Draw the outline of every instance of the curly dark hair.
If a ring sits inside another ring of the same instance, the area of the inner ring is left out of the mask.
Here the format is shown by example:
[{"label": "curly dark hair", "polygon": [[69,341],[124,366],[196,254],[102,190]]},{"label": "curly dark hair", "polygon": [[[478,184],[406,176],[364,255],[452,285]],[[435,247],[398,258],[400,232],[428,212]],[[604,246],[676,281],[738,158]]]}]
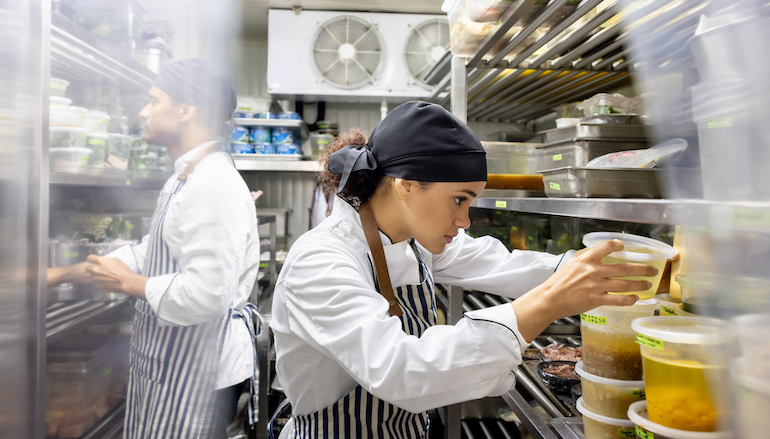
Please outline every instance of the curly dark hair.
[{"label": "curly dark hair", "polygon": [[[331,154],[347,145],[366,145],[368,138],[366,134],[358,128],[354,128],[337,136],[324,153],[320,159],[322,169],[317,175],[318,179],[322,185],[324,192],[328,195],[334,194],[341,180],[341,174],[334,173],[328,170],[328,161]],[[343,190],[338,195],[352,205],[356,207],[365,201],[369,200],[386,175],[378,170],[362,170],[352,172]]]}]

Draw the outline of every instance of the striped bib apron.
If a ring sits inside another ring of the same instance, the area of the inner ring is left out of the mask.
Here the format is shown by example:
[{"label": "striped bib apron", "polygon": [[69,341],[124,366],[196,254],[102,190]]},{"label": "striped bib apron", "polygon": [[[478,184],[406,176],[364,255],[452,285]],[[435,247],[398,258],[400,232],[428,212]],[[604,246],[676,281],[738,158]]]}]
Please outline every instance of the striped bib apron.
[{"label": "striped bib apron", "polygon": [[[331,406],[309,415],[293,415],[293,429],[287,437],[295,439],[343,438],[414,439],[427,437],[430,422],[427,412],[415,414],[399,408],[374,396],[359,386]],[[404,313],[400,317],[402,329],[408,334],[420,337],[427,328],[436,324],[436,299],[432,275],[423,260],[418,249],[412,240],[411,245],[420,262],[420,284],[403,286],[394,288],[395,297]],[[278,408],[277,413],[283,410],[286,406]],[[289,404],[286,399],[283,404]]]},{"label": "striped bib apron", "polygon": [[[211,438],[213,432],[216,395],[215,380],[225,335],[232,319],[242,320],[249,328],[253,343],[257,342],[252,318],[256,318],[258,323],[257,331],[261,331],[261,321],[254,305],[248,304],[243,310],[229,309],[227,315],[218,320],[191,326],[178,326],[161,322],[146,300],[138,300],[131,339],[129,376],[124,431],[125,439]],[[186,177],[177,180],[169,193],[161,192],[151,224],[147,256],[142,274],[147,277],[179,272],[179,268],[162,236],[164,221],[171,200],[185,183]],[[257,376],[256,349],[254,345],[255,370],[251,382],[249,408],[250,423],[256,421]]]}]

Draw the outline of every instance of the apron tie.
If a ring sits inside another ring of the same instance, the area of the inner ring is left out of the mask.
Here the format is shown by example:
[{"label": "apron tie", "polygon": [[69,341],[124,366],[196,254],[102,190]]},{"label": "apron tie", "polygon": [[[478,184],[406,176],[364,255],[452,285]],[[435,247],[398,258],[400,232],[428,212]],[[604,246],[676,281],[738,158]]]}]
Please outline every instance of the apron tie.
[{"label": "apron tie", "polygon": [[[262,333],[264,324],[263,319],[256,306],[251,303],[247,303],[242,310],[232,309],[232,319],[242,319],[248,328],[253,347],[253,352],[254,370],[252,376],[250,387],[250,395],[248,405],[249,424],[253,425],[257,423],[258,417],[259,364],[257,352],[257,339]],[[254,320],[256,318],[256,330]]]}]

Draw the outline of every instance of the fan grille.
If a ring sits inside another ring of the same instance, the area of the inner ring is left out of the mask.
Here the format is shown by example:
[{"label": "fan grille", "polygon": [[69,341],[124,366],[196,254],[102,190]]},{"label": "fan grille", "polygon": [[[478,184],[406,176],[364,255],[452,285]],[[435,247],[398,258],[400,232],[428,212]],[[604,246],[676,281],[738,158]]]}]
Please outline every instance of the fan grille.
[{"label": "fan grille", "polygon": [[414,27],[410,32],[407,38],[404,50],[406,68],[412,78],[425,86],[430,87],[424,80],[425,77],[448,50],[449,50],[450,42],[448,21],[443,18],[437,18],[422,22]]},{"label": "fan grille", "polygon": [[336,86],[343,88],[357,88],[369,83],[376,84],[375,74],[381,61],[383,44],[381,36],[376,26],[360,18],[349,15],[343,15],[331,19],[320,25],[313,39],[313,58],[316,69],[324,80]]}]

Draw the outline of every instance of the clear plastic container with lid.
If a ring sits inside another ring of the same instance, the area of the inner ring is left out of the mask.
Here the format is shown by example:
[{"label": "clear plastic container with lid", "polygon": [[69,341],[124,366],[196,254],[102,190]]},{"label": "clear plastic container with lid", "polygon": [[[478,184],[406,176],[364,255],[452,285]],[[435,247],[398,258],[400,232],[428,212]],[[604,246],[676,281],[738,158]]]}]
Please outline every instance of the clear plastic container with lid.
[{"label": "clear plastic container with lid", "polygon": [[639,439],[731,439],[734,437],[728,432],[694,432],[674,429],[657,424],[648,420],[647,405],[647,401],[641,401],[633,403],[630,407],[627,414],[629,419],[636,425],[636,437]]},{"label": "clear plastic container with lid", "polygon": [[49,153],[50,171],[58,173],[67,173],[84,174],[87,170],[89,157],[91,150],[87,148],[68,147],[62,148],[49,148]]},{"label": "clear plastic container with lid", "polygon": [[108,130],[110,123],[110,115],[104,112],[98,111],[87,111],[84,121],[84,128],[94,132],[105,132]]},{"label": "clear plastic container with lid", "polygon": [[91,150],[88,163],[91,168],[104,168],[105,162],[106,152],[109,148],[109,135],[106,133],[92,132],[87,135],[87,148]]},{"label": "clear plastic container with lid", "polygon": [[748,357],[741,357],[734,360],[730,368],[730,372],[735,390],[736,414],[738,430],[740,439],[751,439],[765,437],[770,431],[770,386],[770,380],[756,378],[755,373],[756,360]]},{"label": "clear plastic container with lid", "polygon": [[699,272],[697,273],[683,273],[675,275],[675,280],[681,287],[683,309],[694,314],[718,317],[730,317],[753,312],[758,309],[765,309],[770,303],[770,280],[708,272]]},{"label": "clear plastic container with lid", "polygon": [[582,414],[583,420],[583,429],[586,438],[595,439],[635,438],[635,426],[633,422],[625,418],[614,418],[601,415],[590,410],[584,405],[583,396],[577,400],[576,406],[578,411]]},{"label": "clear plastic container with lid", "polygon": [[318,160],[324,152],[334,140],[334,136],[330,134],[325,134],[313,133],[310,135],[311,149],[311,156],[313,160]]},{"label": "clear plastic container with lid", "polygon": [[53,97],[66,97],[66,92],[68,85],[69,87],[69,82],[63,79],[55,78],[51,77],[49,80],[49,95]]},{"label": "clear plastic container with lid", "polygon": [[71,105],[72,101],[71,99],[65,97],[61,97],[51,96],[49,99],[49,105],[52,106],[67,106]]},{"label": "clear plastic container with lid", "polygon": [[109,147],[105,155],[105,167],[121,171],[124,171],[128,169],[129,161],[132,145],[134,141],[134,137],[127,135],[109,133]]},{"label": "clear plastic container with lid", "polygon": [[52,105],[49,108],[49,124],[52,126],[62,126],[83,127],[87,110],[85,107],[53,105]]},{"label": "clear plastic container with lid", "polygon": [[84,148],[86,145],[88,130],[76,127],[49,127],[49,148],[62,148],[69,147]]},{"label": "clear plastic container with lid", "polygon": [[581,379],[582,395],[584,406],[595,413],[613,418],[625,418],[630,404],[645,399],[644,386],[644,381],[618,380],[605,378],[585,372],[582,361],[576,364],[575,371]]},{"label": "clear plastic container with lid", "polygon": [[593,309],[581,314],[581,332],[583,347],[583,367],[586,372],[605,378],[620,380],[642,380],[642,373],[641,355],[639,347],[635,342],[636,334],[632,327],[632,323],[635,319],[643,317],[652,317],[659,308],[659,303],[654,298],[643,301],[637,301],[633,306],[603,306]]},{"label": "clear plastic container with lid", "polygon": [[681,304],[681,300],[673,297],[668,294],[658,294],[654,297],[660,304],[660,310],[659,315],[664,316],[672,316],[676,315],[676,307]]},{"label": "clear plastic container with lid", "polygon": [[728,367],[734,352],[733,339],[728,323],[716,319],[701,317],[663,316],[633,320],[632,327],[637,333],[637,342],[640,346],[645,380],[645,388],[650,421],[671,428],[680,430],[708,432],[724,429],[728,422],[730,393]]},{"label": "clear plastic container with lid", "polygon": [[602,259],[602,264],[624,264],[629,263],[650,265],[658,270],[657,275],[653,277],[633,276],[620,277],[616,279],[640,280],[651,282],[651,287],[645,290],[626,292],[612,292],[608,294],[636,295],[642,300],[653,298],[658,288],[667,260],[673,258],[677,252],[668,244],[649,238],[631,234],[608,232],[593,232],[586,234],[583,238],[583,243],[587,248],[592,248],[607,240],[618,240],[624,243],[624,251],[614,252]]},{"label": "clear plastic container with lid", "polygon": [[742,374],[766,381],[770,382],[770,314],[749,314],[736,317],[731,320],[733,330],[738,339],[743,355],[746,359],[742,369]]}]

